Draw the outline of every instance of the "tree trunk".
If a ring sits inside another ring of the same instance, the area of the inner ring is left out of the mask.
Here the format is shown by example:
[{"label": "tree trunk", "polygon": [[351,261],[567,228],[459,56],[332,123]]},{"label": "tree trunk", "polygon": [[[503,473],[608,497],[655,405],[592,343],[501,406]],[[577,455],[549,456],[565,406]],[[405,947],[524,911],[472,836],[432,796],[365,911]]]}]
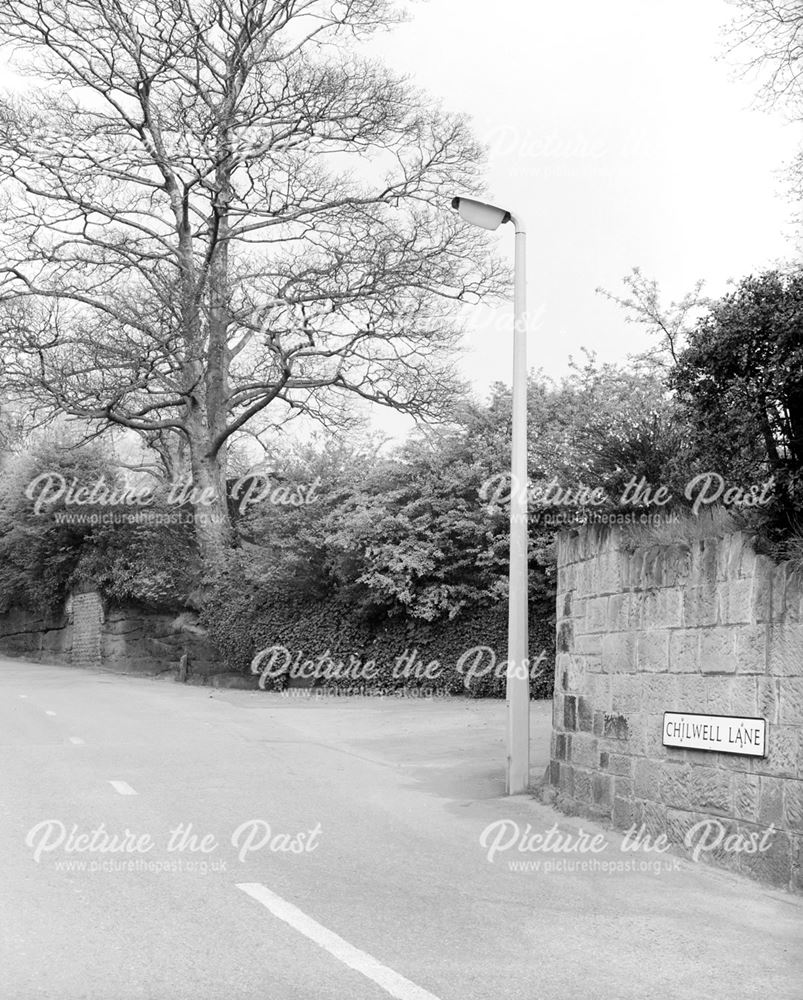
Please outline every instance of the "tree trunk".
[{"label": "tree trunk", "polygon": [[191,438],[193,482],[193,500],[195,532],[205,576],[214,576],[221,571],[234,542],[234,533],[227,505],[225,470],[222,466],[221,452],[211,458],[208,454],[208,442],[204,440],[196,441]]}]

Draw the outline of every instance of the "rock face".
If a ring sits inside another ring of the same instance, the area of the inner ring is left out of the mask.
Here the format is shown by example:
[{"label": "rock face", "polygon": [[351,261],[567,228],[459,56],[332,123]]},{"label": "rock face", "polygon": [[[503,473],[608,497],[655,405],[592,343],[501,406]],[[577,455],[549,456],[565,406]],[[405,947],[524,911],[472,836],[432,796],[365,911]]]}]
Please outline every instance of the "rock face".
[{"label": "rock face", "polygon": [[[787,566],[757,554],[741,534],[678,545],[631,548],[619,532],[591,528],[563,533],[558,542],[557,653],[551,760],[548,779],[556,804],[568,812],[597,817],[624,831],[642,826],[652,837],[663,834],[680,852],[691,855],[704,834],[709,845],[697,852],[697,859],[729,867],[780,886],[803,891],[803,587]],[[766,757],[663,746],[663,712],[758,718],[766,721]]]},{"label": "rock face", "polygon": [[145,612],[135,607],[104,608],[101,597],[93,590],[70,596],[63,615],[50,620],[25,611],[13,610],[0,617],[0,653],[42,661],[87,666],[100,666],[121,672],[154,675],[177,671],[182,657],[186,653],[188,657],[188,680],[200,683],[224,671],[216,650],[207,640],[191,615],[184,613],[179,616]]}]

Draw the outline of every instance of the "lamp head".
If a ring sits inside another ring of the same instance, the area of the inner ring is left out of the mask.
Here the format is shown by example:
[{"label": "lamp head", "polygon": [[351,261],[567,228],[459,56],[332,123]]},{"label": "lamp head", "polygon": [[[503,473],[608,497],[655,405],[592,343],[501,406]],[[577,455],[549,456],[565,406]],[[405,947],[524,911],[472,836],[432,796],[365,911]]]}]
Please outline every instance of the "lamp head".
[{"label": "lamp head", "polygon": [[463,197],[454,197],[451,204],[464,221],[488,230],[495,230],[502,224],[511,220],[511,213],[495,206],[475,200]]}]

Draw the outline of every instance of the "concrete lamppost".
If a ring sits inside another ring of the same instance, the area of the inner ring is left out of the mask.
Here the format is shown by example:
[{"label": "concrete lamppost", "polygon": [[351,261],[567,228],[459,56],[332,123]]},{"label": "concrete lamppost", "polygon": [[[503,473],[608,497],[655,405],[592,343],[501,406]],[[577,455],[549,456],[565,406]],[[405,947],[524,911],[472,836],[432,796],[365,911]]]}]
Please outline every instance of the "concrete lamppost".
[{"label": "concrete lamppost", "polygon": [[526,236],[522,220],[508,211],[473,199],[455,197],[451,204],[465,222],[493,231],[503,223],[512,222],[515,230],[514,315],[512,411],[509,595],[508,653],[506,681],[507,720],[507,754],[506,787],[508,795],[526,792],[529,783],[529,682],[528,641],[527,418],[526,305]]}]

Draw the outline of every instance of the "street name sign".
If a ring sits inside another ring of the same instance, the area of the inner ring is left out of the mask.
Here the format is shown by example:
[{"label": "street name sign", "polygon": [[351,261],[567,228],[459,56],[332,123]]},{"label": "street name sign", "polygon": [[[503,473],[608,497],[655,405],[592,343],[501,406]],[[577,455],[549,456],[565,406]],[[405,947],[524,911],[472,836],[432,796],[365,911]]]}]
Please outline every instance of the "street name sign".
[{"label": "street name sign", "polygon": [[663,718],[662,742],[664,746],[703,750],[760,757],[765,757],[766,725],[765,719],[687,713],[665,712]]}]

